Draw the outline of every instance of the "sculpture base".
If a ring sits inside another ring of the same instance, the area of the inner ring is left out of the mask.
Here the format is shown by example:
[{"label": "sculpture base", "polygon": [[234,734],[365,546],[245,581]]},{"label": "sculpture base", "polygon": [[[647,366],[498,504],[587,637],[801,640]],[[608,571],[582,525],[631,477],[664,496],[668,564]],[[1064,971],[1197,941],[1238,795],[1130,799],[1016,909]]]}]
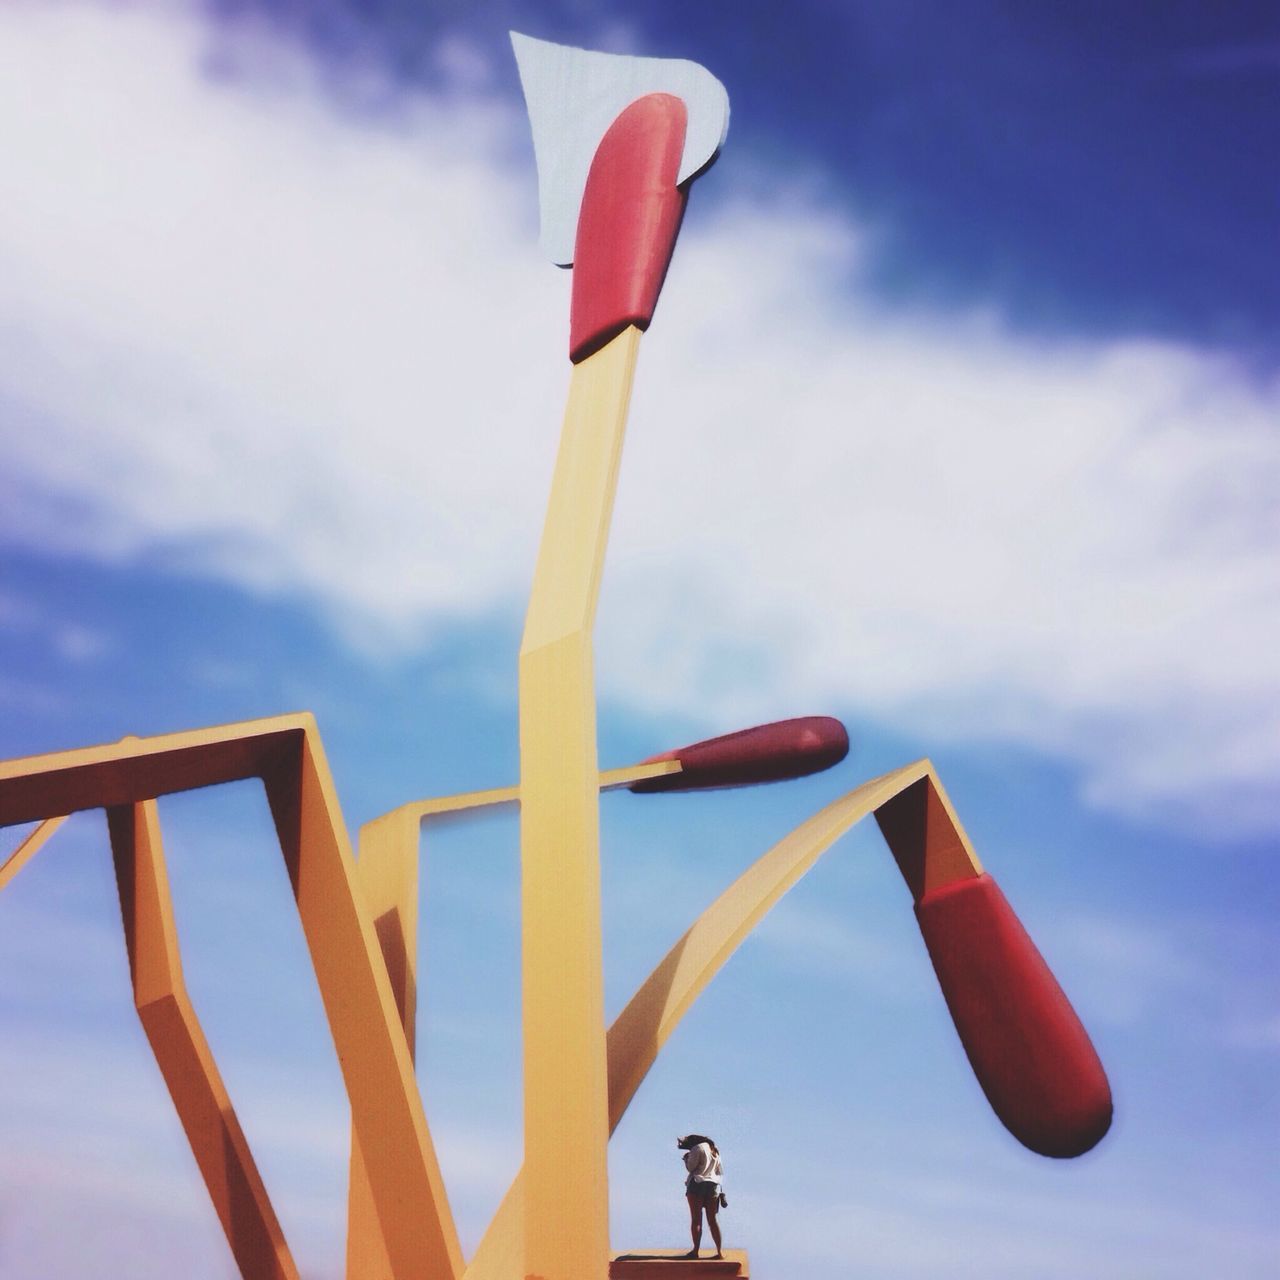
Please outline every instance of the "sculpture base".
[{"label": "sculpture base", "polygon": [[612,1256],[610,1267],[609,1280],[709,1280],[713,1277],[725,1280],[749,1280],[749,1269],[746,1251],[725,1249],[723,1259],[717,1260],[710,1255],[714,1252],[703,1247],[697,1260],[685,1258],[682,1250],[652,1250],[631,1252]]}]

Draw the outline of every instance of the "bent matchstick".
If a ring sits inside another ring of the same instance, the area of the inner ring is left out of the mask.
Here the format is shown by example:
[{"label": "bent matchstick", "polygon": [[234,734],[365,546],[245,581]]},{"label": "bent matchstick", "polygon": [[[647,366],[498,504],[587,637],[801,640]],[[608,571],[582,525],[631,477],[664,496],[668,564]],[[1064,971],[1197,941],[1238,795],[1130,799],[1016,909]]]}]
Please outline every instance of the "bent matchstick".
[{"label": "bent matchstick", "polygon": [[[546,1280],[582,1280],[607,1273],[609,1256],[607,1077],[602,966],[595,694],[592,636],[640,334],[651,321],[683,215],[689,179],[712,159],[727,126],[727,95],[710,74],[685,62],[591,54],[512,34],[534,135],[546,242],[574,227],[569,353],[574,369],[518,662],[521,781],[522,989],[526,1203],[522,1273]],[[716,85],[719,113],[681,91]],[[714,138],[709,154],[689,153],[690,115],[696,136]],[[591,1198],[566,1195],[566,1187],[594,1187]]]}]

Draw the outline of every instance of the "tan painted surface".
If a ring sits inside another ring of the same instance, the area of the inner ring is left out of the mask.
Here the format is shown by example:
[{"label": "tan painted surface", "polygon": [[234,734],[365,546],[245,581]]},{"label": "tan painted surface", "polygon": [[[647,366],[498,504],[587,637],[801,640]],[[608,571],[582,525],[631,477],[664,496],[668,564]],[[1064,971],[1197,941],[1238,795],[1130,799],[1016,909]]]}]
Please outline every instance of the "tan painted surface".
[{"label": "tan painted surface", "polygon": [[959,880],[973,878],[982,874],[982,867],[956,816],[949,799],[931,771],[877,810],[875,819],[916,902],[929,892]]},{"label": "tan painted surface", "polygon": [[586,360],[575,365],[523,636],[519,666],[525,1185],[524,1274],[544,1280],[606,1280],[609,1256],[607,1154],[608,1126],[600,906],[598,775],[592,634],[640,334],[633,326]]},{"label": "tan painted surface", "polygon": [[[257,776],[264,782],[360,1138],[369,1187],[396,1280],[454,1280],[462,1272],[462,1257],[417,1087],[395,996],[370,915],[357,893],[350,847],[313,717],[301,714],[40,756],[0,764],[0,825],[40,820],[87,808],[133,806],[165,794]],[[139,974],[146,1006],[155,1011],[147,1033],[179,1053],[195,1015],[167,995],[154,1002],[147,993],[164,989],[165,949],[177,945],[159,925]],[[173,1098],[185,1125],[200,1101],[177,1090]],[[203,1075],[194,1062],[167,1079],[172,1089]]]},{"label": "tan painted surface", "polygon": [[[414,1050],[416,1012],[418,995],[416,969],[420,832],[434,822],[444,822],[457,815],[514,806],[519,802],[519,787],[505,787],[410,802],[372,820],[360,829],[357,873],[363,899],[373,921],[396,996],[411,1056]],[[375,1208],[368,1186],[357,1134],[353,1126],[348,1219],[347,1280],[381,1280],[392,1275]],[[622,790],[638,780],[680,772],[679,761],[661,761],[602,771],[598,778],[599,791]],[[523,1234],[518,1230],[511,1240],[510,1271],[514,1276],[522,1260]]]},{"label": "tan painted surface", "polygon": [[247,1280],[299,1280],[297,1269],[187,991],[183,976],[155,800],[149,800],[108,810],[108,822],[136,1008],[241,1275]]},{"label": "tan painted surface", "polygon": [[66,815],[60,815],[46,819],[24,838],[0,867],[0,890],[4,889],[18,873],[35,855],[66,820]]},{"label": "tan painted surface", "polygon": [[[353,1133],[348,1276],[367,1280],[464,1277],[462,1259],[413,1074],[419,828],[425,819],[530,800],[512,787],[406,804],[365,826],[360,864],[354,864],[314,722],[299,715],[0,763],[0,823],[39,821],[82,808],[108,806],[138,1008],[238,1263],[245,1276],[293,1276],[293,1265],[180,978],[181,972],[153,796],[253,776],[264,780],[352,1103]],[[912,890],[980,873],[978,862],[929,761],[920,761],[863,784],[801,824],[748,869],[695,921],[636,993],[602,1040],[605,1046],[604,1137],[614,1129],[662,1047],[707,984],[759,920],[843,833],[873,811]],[[526,1213],[531,1182],[526,1165],[509,1190],[465,1273],[465,1280],[521,1280],[531,1274],[527,1250],[547,1247]],[[593,952],[594,981],[600,976],[598,900],[593,921],[581,894],[568,912],[556,891],[535,902],[534,914],[554,936],[561,920],[576,913]],[[662,762],[593,774],[587,818],[593,832],[597,792],[680,766]],[[534,1079],[562,1101],[564,1075],[559,1054],[548,1076]],[[557,890],[565,858],[552,841],[547,882]],[[562,1197],[571,1231],[582,1226],[577,1197]],[[556,1002],[568,984],[560,971],[546,998]],[[549,935],[540,959],[565,961]],[[572,1253],[551,1242],[556,1264]]]},{"label": "tan painted surface", "polygon": [[462,1256],[391,986],[372,925],[355,891],[353,858],[317,733],[306,736],[293,762],[267,780],[268,796],[293,880],[300,916],[341,1064],[371,1188],[395,1275],[401,1280],[422,1276],[451,1280],[462,1271]]},{"label": "tan painted surface", "polygon": [[[387,820],[366,825],[360,833],[360,855],[356,864],[357,880],[363,903],[373,924],[395,998],[400,1023],[411,1060],[415,1054],[417,999],[416,952],[419,904],[419,818],[398,810]],[[352,1123],[348,1205],[347,1280],[393,1280],[395,1275],[373,1197],[357,1125]]]}]

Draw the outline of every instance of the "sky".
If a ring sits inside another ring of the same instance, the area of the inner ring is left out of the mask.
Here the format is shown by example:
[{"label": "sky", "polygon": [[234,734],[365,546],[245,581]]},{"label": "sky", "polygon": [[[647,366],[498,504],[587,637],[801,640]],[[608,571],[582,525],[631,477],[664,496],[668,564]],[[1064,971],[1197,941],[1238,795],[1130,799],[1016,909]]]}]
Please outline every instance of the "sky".
[{"label": "sky", "polygon": [[[756,1276],[1262,1278],[1279,1270],[1279,881],[1280,273],[1276,266],[1280,21],[1273,6],[795,3],[152,3],[8,0],[0,19],[0,756],[12,757],[299,710],[315,711],[350,829],[409,799],[509,783],[517,777],[515,656],[566,389],[568,277],[538,255],[536,172],[507,29],[608,51],[696,58],[726,83],[733,115],[722,158],[695,186],[654,326],[644,339],[596,636],[603,767],[783,715],[836,714],[850,727],[851,757],[826,775],[752,791],[602,802],[606,1002],[611,1017],[693,918],[775,839],[863,779],[928,754],[972,839],[1088,1026],[1113,1084],[1117,1120],[1096,1151],[1066,1164],[1025,1152],[987,1109],[942,1005],[901,881],[873,825],[850,833],[763,921],[673,1035],[610,1145],[611,1237],[618,1250],[683,1245],[686,1219],[674,1134],[710,1132],[725,1154],[727,1245],[748,1249]],[[235,1274],[136,1018],[101,814],[76,815],[0,898],[0,1280]],[[240,784],[161,803],[188,983],[295,1255],[309,1280],[341,1275],[348,1121],[342,1085],[260,787]],[[424,841],[418,1074],[464,1246],[472,1250],[520,1160],[518,828],[502,816],[452,827]]]}]

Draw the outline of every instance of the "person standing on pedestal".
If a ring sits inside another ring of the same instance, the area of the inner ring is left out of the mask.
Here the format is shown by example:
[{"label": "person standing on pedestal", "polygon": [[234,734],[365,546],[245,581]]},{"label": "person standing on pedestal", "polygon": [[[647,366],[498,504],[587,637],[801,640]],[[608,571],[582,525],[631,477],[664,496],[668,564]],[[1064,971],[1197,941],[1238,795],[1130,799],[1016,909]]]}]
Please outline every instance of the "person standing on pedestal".
[{"label": "person standing on pedestal", "polygon": [[722,1259],[722,1240],[717,1215],[722,1202],[722,1182],[723,1172],[719,1151],[712,1139],[701,1134],[690,1134],[677,1139],[677,1147],[684,1152],[684,1162],[687,1172],[685,1187],[690,1213],[690,1226],[693,1248],[685,1257],[698,1258],[702,1234],[702,1218],[704,1213],[716,1248],[715,1259]]}]

